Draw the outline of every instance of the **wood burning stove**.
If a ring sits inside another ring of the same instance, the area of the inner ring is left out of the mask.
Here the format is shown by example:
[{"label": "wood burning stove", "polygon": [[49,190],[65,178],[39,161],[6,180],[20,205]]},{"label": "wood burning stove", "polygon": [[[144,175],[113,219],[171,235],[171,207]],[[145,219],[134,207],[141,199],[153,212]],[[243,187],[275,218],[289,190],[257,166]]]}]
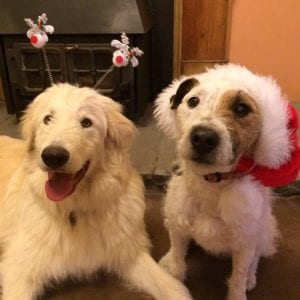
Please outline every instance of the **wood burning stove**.
[{"label": "wood burning stove", "polygon": [[55,26],[55,34],[49,36],[50,40],[45,47],[51,71],[55,82],[68,82],[79,85],[93,87],[97,81],[111,66],[113,49],[110,45],[111,39],[120,39],[120,32],[126,32],[132,45],[143,49],[145,55],[140,60],[139,68],[134,69],[130,66],[123,68],[114,68],[106,78],[99,89],[104,94],[114,99],[124,105],[126,115],[135,120],[142,115],[151,97],[151,88],[150,84],[151,72],[151,64],[150,60],[151,44],[150,35],[151,19],[146,0],[91,0],[87,1],[81,0],[70,2],[66,1],[54,0],[43,2],[36,0],[12,0],[8,1],[0,0],[0,58],[0,74],[5,95],[8,113],[15,113],[19,116],[29,102],[39,93],[50,85],[41,50],[32,47],[25,34],[27,29],[24,17],[34,18],[44,12],[48,14],[49,22]]}]

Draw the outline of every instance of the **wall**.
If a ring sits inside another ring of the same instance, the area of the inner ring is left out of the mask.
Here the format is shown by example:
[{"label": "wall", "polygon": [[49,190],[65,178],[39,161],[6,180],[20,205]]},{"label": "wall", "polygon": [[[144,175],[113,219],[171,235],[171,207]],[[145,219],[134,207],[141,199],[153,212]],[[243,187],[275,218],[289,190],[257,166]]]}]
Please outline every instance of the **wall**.
[{"label": "wall", "polygon": [[283,90],[287,94],[291,100],[300,102],[300,0],[232,0],[232,11],[229,42],[229,61],[242,64],[256,72],[266,74],[270,74],[277,79]]}]

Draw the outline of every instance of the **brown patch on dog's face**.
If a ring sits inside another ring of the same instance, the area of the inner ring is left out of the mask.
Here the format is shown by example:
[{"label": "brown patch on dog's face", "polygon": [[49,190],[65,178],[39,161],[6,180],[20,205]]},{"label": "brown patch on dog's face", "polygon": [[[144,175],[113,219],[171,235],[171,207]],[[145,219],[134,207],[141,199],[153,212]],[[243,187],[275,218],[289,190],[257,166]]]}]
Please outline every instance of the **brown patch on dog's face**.
[{"label": "brown patch on dog's face", "polygon": [[237,90],[229,90],[223,94],[220,100],[220,105],[217,109],[217,113],[224,121],[230,133],[232,139],[233,151],[234,156],[237,157],[241,155],[251,155],[253,152],[260,133],[262,118],[255,100],[250,95],[243,91]]}]

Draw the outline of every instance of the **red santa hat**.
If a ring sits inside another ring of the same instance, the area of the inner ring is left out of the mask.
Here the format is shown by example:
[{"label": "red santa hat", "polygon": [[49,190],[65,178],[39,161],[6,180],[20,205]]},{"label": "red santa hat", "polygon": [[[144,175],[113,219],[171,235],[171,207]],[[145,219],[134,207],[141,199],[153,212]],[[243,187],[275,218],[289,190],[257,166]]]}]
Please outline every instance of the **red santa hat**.
[{"label": "red santa hat", "polygon": [[290,154],[290,158],[283,164],[277,168],[271,168],[266,166],[260,165],[256,165],[253,158],[243,157],[240,160],[234,172],[238,172],[246,173],[248,172],[264,185],[271,187],[276,187],[286,185],[291,183],[296,180],[300,167],[300,149],[298,143],[297,133],[298,125],[298,117],[296,109],[292,105],[288,103],[287,105],[288,115],[288,121],[289,139],[291,150]]}]

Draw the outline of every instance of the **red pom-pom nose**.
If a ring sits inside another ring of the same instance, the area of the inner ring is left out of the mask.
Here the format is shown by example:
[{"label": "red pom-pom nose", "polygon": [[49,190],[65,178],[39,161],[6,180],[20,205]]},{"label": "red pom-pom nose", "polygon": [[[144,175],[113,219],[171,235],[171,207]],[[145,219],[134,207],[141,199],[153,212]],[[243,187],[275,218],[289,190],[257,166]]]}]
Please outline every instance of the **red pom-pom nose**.
[{"label": "red pom-pom nose", "polygon": [[34,34],[30,37],[30,41],[33,46],[37,48],[41,48],[45,45],[47,40],[45,40],[45,37],[47,38],[46,34],[45,36],[41,34],[39,33],[36,34]]},{"label": "red pom-pom nose", "polygon": [[118,64],[122,64],[123,62],[123,57],[118,55],[118,57],[117,55],[115,59]]},{"label": "red pom-pom nose", "polygon": [[38,41],[38,37],[36,35],[32,35],[30,39],[31,43],[32,44],[36,44]]}]

